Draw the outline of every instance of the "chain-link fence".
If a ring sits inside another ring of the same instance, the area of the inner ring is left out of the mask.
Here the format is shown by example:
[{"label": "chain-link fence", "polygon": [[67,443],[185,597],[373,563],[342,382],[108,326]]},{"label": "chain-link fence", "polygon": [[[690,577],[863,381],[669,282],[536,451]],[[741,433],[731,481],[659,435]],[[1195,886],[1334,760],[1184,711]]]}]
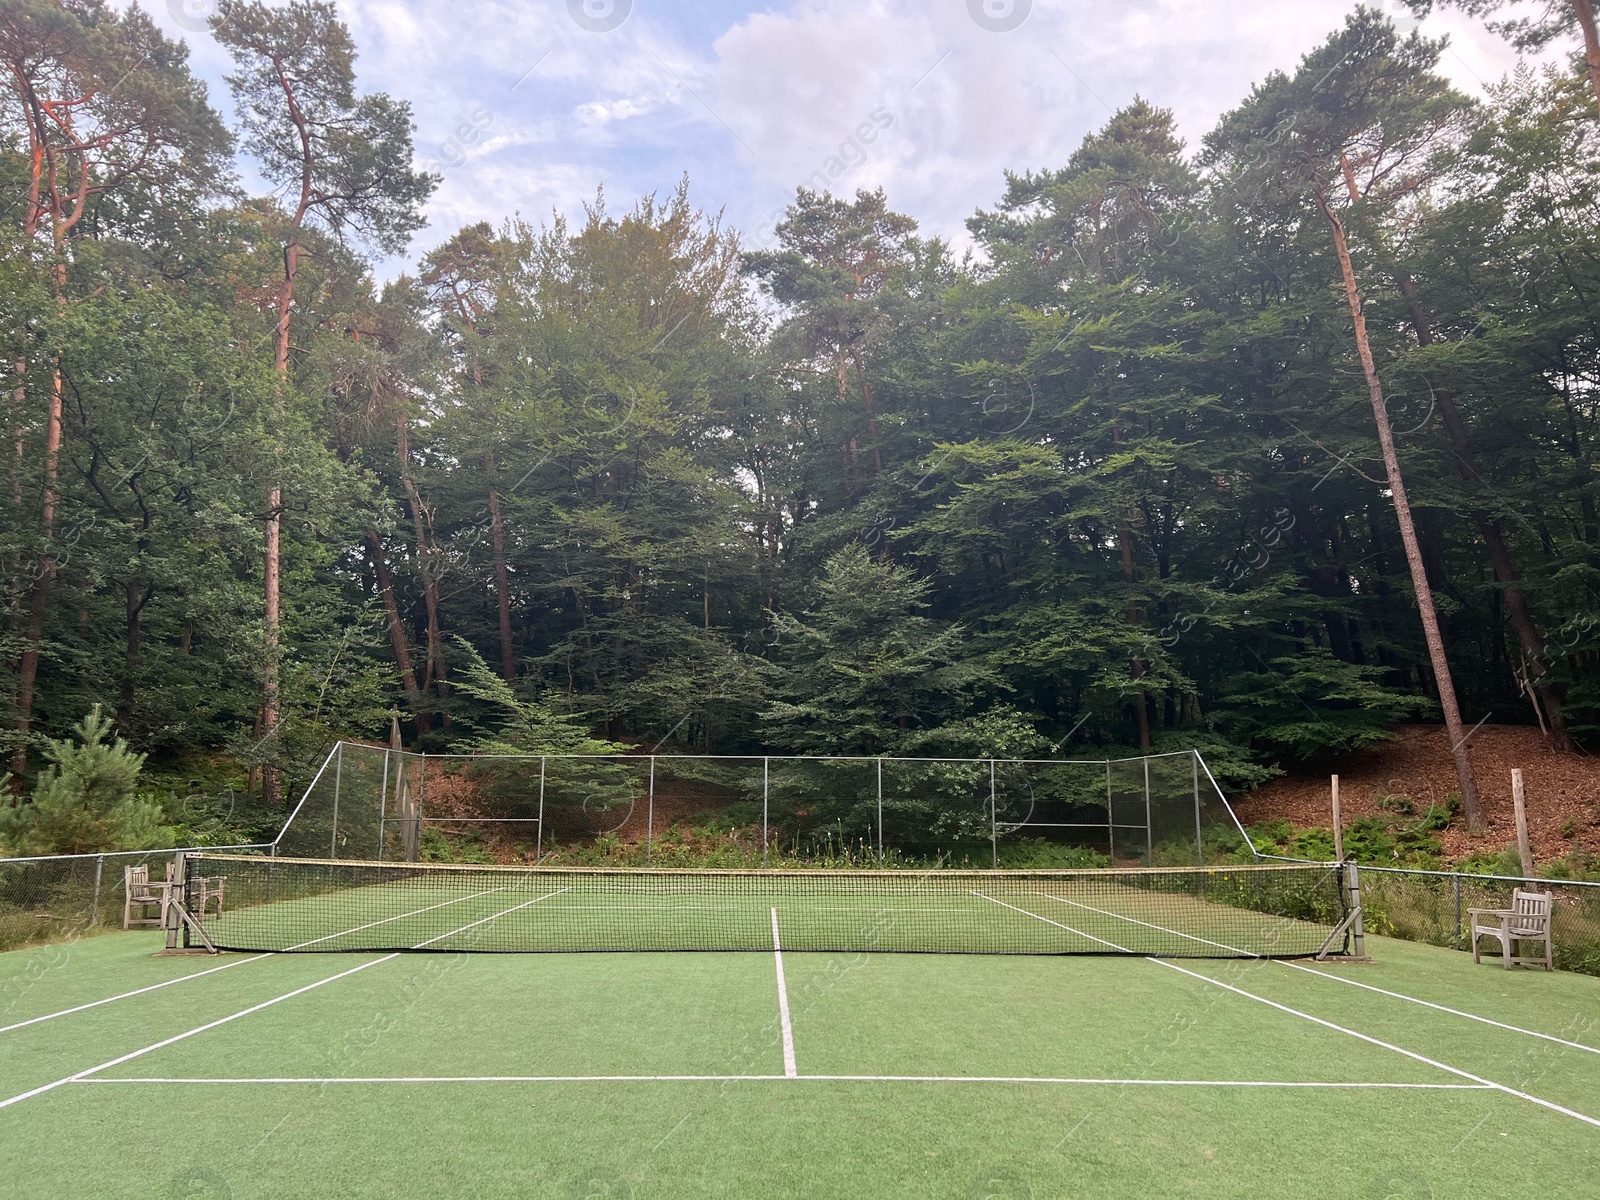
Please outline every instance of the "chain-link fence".
[{"label": "chain-link fence", "polygon": [[1242,830],[1197,752],[1189,751],[1109,761],[777,756],[579,755],[425,756],[344,742],[334,749],[276,841],[276,853],[284,856],[412,862],[445,839],[481,843],[489,839],[525,858],[540,859],[554,847],[614,837],[643,847],[647,861],[682,828],[700,828],[741,839],[763,863],[775,855],[869,864],[947,860],[976,865],[1028,865],[1028,854],[1053,846],[1077,847],[1120,865],[1203,866],[1242,844]]},{"label": "chain-link fence", "polygon": [[[181,851],[174,848],[82,855],[0,859],[0,951],[34,943],[82,936],[101,928],[120,928],[124,917],[126,867],[147,867],[151,880],[165,880],[167,867]],[[266,846],[209,847],[209,849],[266,850]],[[139,912],[137,916],[155,916],[154,912]]]},{"label": "chain-link fence", "polygon": [[[1555,962],[1558,968],[1600,976],[1600,883],[1507,877],[1363,866],[1361,872],[1365,929],[1370,932],[1470,951],[1470,909],[1510,909],[1514,889],[1544,891],[1552,896],[1552,935]],[[1498,944],[1487,942],[1495,956],[1499,956]]]}]

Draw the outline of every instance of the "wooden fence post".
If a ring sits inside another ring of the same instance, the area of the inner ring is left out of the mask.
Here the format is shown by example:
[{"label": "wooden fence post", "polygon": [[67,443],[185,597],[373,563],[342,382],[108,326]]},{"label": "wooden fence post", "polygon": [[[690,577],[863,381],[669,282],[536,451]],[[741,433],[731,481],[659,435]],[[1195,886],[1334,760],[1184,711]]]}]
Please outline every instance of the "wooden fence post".
[{"label": "wooden fence post", "polygon": [[1336,861],[1344,861],[1342,838],[1342,824],[1339,776],[1335,773],[1331,778],[1331,788],[1333,835]]},{"label": "wooden fence post", "polygon": [[1523,877],[1534,878],[1534,862],[1527,822],[1523,771],[1519,769],[1512,769],[1512,787],[1517,840]]}]

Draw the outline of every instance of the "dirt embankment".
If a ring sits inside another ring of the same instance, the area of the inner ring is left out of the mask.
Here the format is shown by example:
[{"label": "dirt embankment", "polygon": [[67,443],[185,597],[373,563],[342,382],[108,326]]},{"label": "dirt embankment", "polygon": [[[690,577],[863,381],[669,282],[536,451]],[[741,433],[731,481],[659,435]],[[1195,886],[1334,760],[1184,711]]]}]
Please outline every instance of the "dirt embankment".
[{"label": "dirt embankment", "polygon": [[[1546,862],[1574,852],[1600,853],[1600,757],[1584,753],[1558,754],[1551,751],[1539,730],[1531,727],[1483,725],[1470,735],[1467,745],[1489,830],[1486,838],[1470,838],[1460,816],[1438,835],[1450,860],[1485,851],[1497,851],[1515,840],[1510,770],[1519,767],[1524,773],[1531,840],[1536,860]],[[1411,797],[1419,811],[1431,803],[1443,804],[1459,787],[1442,726],[1409,725],[1396,728],[1397,739],[1346,757],[1330,768],[1340,774],[1342,807],[1346,822],[1363,815],[1393,817],[1378,807],[1376,798],[1385,794]],[[1232,801],[1245,824],[1283,818],[1301,826],[1331,826],[1329,776],[1287,775]]]}]

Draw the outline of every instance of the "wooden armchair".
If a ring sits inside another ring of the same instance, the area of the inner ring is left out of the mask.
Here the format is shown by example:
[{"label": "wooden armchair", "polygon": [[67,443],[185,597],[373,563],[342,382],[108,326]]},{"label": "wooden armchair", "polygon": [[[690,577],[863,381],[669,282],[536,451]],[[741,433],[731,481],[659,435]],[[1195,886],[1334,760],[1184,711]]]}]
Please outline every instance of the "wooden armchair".
[{"label": "wooden armchair", "polygon": [[215,914],[220,916],[223,910],[225,886],[227,875],[212,877],[201,877],[191,880],[189,887],[190,891],[191,909],[197,916],[204,917],[209,907],[214,907]]},{"label": "wooden armchair", "polygon": [[[1551,934],[1552,898],[1548,893],[1528,891],[1519,888],[1514,891],[1512,908],[1507,910],[1469,909],[1470,923],[1474,961],[1480,963],[1479,939],[1484,936],[1493,937],[1500,942],[1504,967],[1509,970],[1513,964],[1542,964],[1546,970],[1553,970],[1553,947]],[[1516,956],[1515,943],[1519,941],[1543,942],[1543,956]]]},{"label": "wooden armchair", "polygon": [[[170,879],[153,881],[149,877],[149,865],[124,867],[124,886],[125,896],[123,929],[128,929],[135,925],[157,925],[165,928],[167,909],[171,902],[172,883]],[[151,919],[146,911],[151,905],[157,908],[157,916]],[[133,909],[140,908],[140,915],[135,918]]]}]

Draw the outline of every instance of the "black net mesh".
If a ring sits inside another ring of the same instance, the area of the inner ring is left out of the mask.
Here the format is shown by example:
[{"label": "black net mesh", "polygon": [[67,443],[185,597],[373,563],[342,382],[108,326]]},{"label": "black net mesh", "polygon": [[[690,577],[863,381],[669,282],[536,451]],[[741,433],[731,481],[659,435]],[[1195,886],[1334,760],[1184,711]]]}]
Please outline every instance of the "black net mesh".
[{"label": "black net mesh", "polygon": [[772,951],[776,922],[783,949],[800,951],[1046,954],[1128,954],[1173,957],[1289,957],[1316,954],[1344,913],[1339,869],[1323,865],[1075,871],[720,871],[381,864],[209,855],[189,858],[189,898],[226,892],[224,909],[193,912],[219,948],[250,951],[465,950],[508,952],[697,950]]}]

